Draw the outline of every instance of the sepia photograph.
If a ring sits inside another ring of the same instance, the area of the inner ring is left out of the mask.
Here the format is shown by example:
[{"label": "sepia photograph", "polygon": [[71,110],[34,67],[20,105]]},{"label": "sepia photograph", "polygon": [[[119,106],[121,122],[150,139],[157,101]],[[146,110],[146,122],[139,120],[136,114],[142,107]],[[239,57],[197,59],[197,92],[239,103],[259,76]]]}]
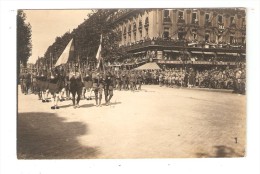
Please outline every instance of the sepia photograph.
[{"label": "sepia photograph", "polygon": [[259,117],[260,91],[260,57],[259,41],[260,1],[256,0],[173,0],[122,1],[116,0],[39,0],[35,1],[19,0],[0,0],[0,111],[0,173],[29,174],[76,174],[97,173],[130,174],[134,173],[165,174],[231,174],[258,174],[260,158],[260,122]]},{"label": "sepia photograph", "polygon": [[16,147],[18,160],[30,159],[147,159],[202,158],[244,158],[247,154],[247,17],[247,9],[243,7],[211,8],[190,8],[126,8],[82,9],[18,9],[16,17],[17,61],[17,134]]}]

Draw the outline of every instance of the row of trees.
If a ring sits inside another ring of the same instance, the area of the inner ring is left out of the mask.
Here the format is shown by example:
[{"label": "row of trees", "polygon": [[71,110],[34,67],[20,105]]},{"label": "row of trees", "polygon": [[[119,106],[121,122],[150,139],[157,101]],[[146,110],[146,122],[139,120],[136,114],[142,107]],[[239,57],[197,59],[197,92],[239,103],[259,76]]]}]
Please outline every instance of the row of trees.
[{"label": "row of trees", "polygon": [[114,28],[107,20],[108,16],[117,10],[111,9],[106,10],[102,9],[103,10],[94,10],[88,15],[88,19],[86,20],[75,29],[71,32],[66,32],[63,36],[57,37],[54,43],[48,47],[44,55],[44,61],[46,65],[54,64],[62,53],[66,46],[73,37],[74,41],[74,50],[72,55],[69,59],[69,61],[76,62],[78,61],[77,57],[79,57],[80,61],[84,61],[88,62],[90,61],[94,62],[97,50],[100,43],[100,37],[102,33],[102,50],[101,54],[105,61],[109,61],[111,59],[122,55],[122,53],[118,51],[118,42],[121,36],[121,32]]},{"label": "row of trees", "polygon": [[18,77],[19,77],[21,65],[25,67],[27,66],[27,62],[29,58],[31,55],[32,46],[31,39],[31,27],[30,23],[26,23],[26,14],[22,11],[24,10],[18,10],[17,17],[17,73]]}]

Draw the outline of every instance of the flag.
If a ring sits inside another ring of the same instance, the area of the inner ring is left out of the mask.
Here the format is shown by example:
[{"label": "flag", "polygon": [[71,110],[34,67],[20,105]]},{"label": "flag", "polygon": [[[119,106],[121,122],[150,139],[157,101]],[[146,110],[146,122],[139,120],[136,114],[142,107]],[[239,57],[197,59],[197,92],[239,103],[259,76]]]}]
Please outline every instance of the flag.
[{"label": "flag", "polygon": [[102,35],[101,33],[100,43],[96,56],[97,62],[98,60],[97,67],[95,68],[99,68],[102,57],[101,56],[102,42]]},{"label": "flag", "polygon": [[74,47],[72,43],[73,43],[73,39],[72,38],[66,47],[63,52],[60,56],[55,65],[55,67],[59,66],[63,64],[66,64],[69,58],[70,52],[70,51],[74,51]]}]

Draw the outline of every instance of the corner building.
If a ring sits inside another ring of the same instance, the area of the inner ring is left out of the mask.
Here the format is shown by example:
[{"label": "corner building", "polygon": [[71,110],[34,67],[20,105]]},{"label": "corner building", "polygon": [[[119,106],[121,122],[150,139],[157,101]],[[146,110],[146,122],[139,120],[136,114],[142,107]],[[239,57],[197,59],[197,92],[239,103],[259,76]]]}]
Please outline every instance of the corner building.
[{"label": "corner building", "polygon": [[235,66],[241,63],[245,63],[246,49],[246,13],[244,8],[232,8],[210,9],[202,8],[204,9],[120,9],[115,13],[109,17],[110,23],[121,31],[121,40],[119,43],[119,48],[131,55],[133,59],[148,59],[151,61],[155,61],[160,64],[166,66],[177,67],[184,64],[189,64],[201,66],[209,66],[213,65],[226,66]]}]

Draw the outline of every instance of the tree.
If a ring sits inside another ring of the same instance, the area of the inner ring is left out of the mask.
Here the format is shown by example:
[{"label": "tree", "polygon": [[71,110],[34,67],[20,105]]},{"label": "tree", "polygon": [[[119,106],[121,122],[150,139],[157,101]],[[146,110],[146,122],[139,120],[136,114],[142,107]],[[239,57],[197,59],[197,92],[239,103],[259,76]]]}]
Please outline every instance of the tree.
[{"label": "tree", "polygon": [[32,46],[31,39],[31,26],[30,24],[25,22],[26,18],[26,14],[22,11],[24,10],[18,10],[17,19],[17,72],[19,77],[20,70],[20,66],[21,64],[25,67],[27,66],[27,62],[29,58],[31,55]]},{"label": "tree", "polygon": [[102,9],[98,10],[93,10],[92,13],[88,14],[88,19],[86,20],[70,33],[65,33],[62,37],[57,37],[54,43],[48,47],[44,55],[47,64],[49,65],[50,55],[55,55],[55,60],[53,60],[54,65],[59,56],[63,51],[72,37],[74,40],[74,56],[68,62],[78,62],[77,56],[79,56],[81,62],[93,61],[91,62],[97,61],[95,57],[100,43],[100,39],[101,33],[103,37],[102,40],[102,56],[105,61],[109,61],[113,57],[117,57],[122,54],[118,50],[118,42],[121,37],[121,31],[117,30],[113,26],[109,25],[108,16],[112,14],[118,10],[114,9],[107,9],[105,10]]}]

